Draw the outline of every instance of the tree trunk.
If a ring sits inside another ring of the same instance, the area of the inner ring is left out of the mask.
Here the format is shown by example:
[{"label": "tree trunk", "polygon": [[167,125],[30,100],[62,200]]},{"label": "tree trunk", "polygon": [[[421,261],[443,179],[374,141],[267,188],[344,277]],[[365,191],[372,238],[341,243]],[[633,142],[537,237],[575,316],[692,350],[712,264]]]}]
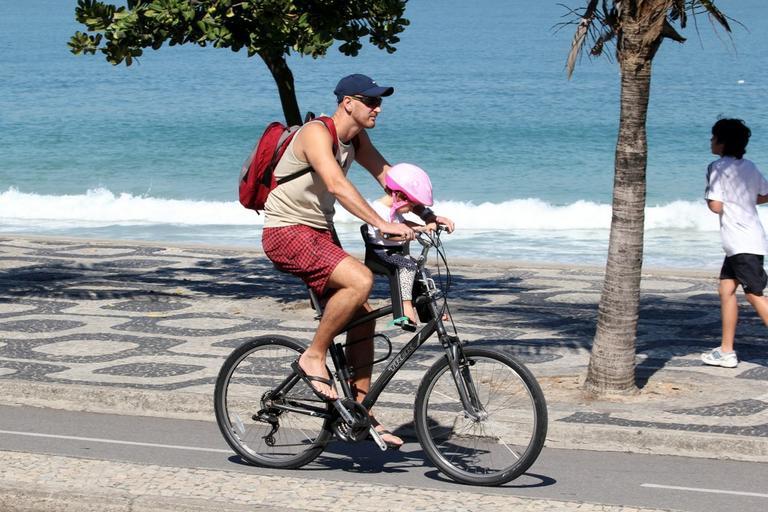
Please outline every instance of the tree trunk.
[{"label": "tree trunk", "polygon": [[301,125],[302,119],[295,93],[294,78],[283,54],[263,52],[259,54],[269,69],[277,86],[286,122],[288,126],[293,125]]},{"label": "tree trunk", "polygon": [[597,326],[585,386],[586,390],[596,395],[610,393],[630,394],[637,392],[635,380],[635,346],[639,308],[641,274],[643,257],[644,219],[647,156],[646,119],[649,98],[652,60],[655,50],[643,45],[644,28],[635,22],[623,24],[622,43],[618,50],[621,73],[621,105],[619,134],[616,148],[611,230],[604,284],[599,305]]}]

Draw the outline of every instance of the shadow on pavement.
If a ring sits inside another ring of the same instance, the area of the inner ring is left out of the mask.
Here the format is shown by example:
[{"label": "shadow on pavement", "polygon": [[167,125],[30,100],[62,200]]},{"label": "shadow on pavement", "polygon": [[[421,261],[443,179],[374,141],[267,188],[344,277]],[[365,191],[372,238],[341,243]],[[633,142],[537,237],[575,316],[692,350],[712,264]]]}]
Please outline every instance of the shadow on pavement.
[{"label": "shadow on pavement", "polygon": [[[277,271],[266,258],[223,257],[218,255],[187,257],[167,256],[146,248],[144,258],[100,259],[83,263],[84,258],[69,257],[55,258],[30,258],[30,264],[4,270],[0,275],[0,301],[34,297],[80,300],[95,300],[120,298],[162,301],[178,296],[173,290],[184,289],[194,293],[231,301],[264,297],[283,303],[306,300],[306,288],[298,279]],[[459,319],[470,327],[462,328],[462,335],[475,334],[483,338],[473,343],[500,346],[529,364],[555,358],[554,349],[590,350],[597,320],[597,301],[601,280],[597,274],[589,278],[589,289],[576,292],[569,288],[567,270],[561,282],[556,281],[539,290],[529,282],[529,277],[540,279],[534,271],[498,268],[484,277],[473,277],[461,270],[453,273],[448,294],[452,310],[459,311]],[[642,388],[656,372],[670,364],[686,364],[679,358],[700,352],[719,344],[719,303],[715,289],[708,292],[674,298],[660,292],[643,293],[641,302],[637,341],[637,383]],[[765,365],[765,344],[756,337],[764,327],[748,315],[742,315],[738,344],[740,359]],[[378,276],[372,298],[387,298],[388,290],[383,278]],[[571,301],[561,299],[575,293],[589,294],[591,300]],[[530,337],[532,332],[545,332],[547,337]],[[482,329],[472,329],[471,324],[482,324]],[[745,324],[748,332],[742,336]]]}]

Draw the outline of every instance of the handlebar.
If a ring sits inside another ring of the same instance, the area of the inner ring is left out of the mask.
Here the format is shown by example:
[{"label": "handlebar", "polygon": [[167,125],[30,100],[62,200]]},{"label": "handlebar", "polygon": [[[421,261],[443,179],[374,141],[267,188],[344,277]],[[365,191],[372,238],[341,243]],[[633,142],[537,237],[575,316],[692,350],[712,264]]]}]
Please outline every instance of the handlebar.
[{"label": "handlebar", "polygon": [[446,230],[445,225],[439,224],[435,230],[431,232],[432,234],[431,236],[429,231],[417,231],[415,237],[416,240],[423,245],[426,243],[434,246],[434,241],[439,239],[442,232]]},{"label": "handlebar", "polygon": [[415,239],[422,246],[422,250],[418,260],[420,265],[425,262],[430,249],[434,247],[438,248],[441,244],[440,237],[442,232],[446,231],[445,226],[439,224],[434,231],[430,232],[424,231],[416,233]]},{"label": "handlebar", "polygon": [[[385,239],[393,241],[404,241],[404,238],[401,236],[387,233],[383,233],[382,236]],[[446,230],[445,225],[439,224],[436,230],[432,232],[439,238],[441,233]],[[418,231],[414,230],[415,234],[414,240],[420,241],[420,239],[428,232],[422,231]]]},{"label": "handlebar", "polygon": [[[423,264],[429,251],[432,247],[439,247],[441,244],[440,237],[442,233],[447,231],[446,227],[442,224],[438,224],[436,229],[430,232],[426,231],[416,231],[414,239],[416,241],[423,247],[420,255],[416,260]],[[402,237],[394,236],[387,236],[385,233],[384,238],[395,241],[402,240]]]}]

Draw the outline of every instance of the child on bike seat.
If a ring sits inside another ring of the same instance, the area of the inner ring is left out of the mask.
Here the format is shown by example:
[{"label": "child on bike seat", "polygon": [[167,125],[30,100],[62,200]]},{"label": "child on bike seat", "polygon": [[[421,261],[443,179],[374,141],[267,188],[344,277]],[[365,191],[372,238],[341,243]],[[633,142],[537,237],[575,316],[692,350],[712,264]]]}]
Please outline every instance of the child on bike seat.
[{"label": "child on bike seat", "polygon": [[[409,212],[417,205],[429,206],[433,205],[431,181],[425,171],[413,164],[400,163],[391,167],[385,177],[385,195],[371,204],[378,214],[394,223],[405,223],[416,231],[432,231],[437,227],[434,222],[423,225],[406,220],[403,215]],[[371,243],[378,247],[374,251],[379,258],[397,268],[403,302],[403,311],[407,318],[407,324],[416,325],[416,317],[412,302],[412,292],[418,264],[399,248],[408,242],[384,237],[379,230],[368,224],[368,237]]]}]

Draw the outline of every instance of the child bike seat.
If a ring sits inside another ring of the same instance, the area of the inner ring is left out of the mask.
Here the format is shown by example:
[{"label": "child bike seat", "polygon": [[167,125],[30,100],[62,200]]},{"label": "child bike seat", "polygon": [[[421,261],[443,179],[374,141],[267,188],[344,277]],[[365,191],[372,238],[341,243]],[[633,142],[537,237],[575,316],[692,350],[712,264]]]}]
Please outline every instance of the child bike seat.
[{"label": "child bike seat", "polygon": [[[380,247],[372,244],[368,235],[368,227],[365,223],[360,229],[365,246],[365,264],[374,274],[378,274],[386,276],[389,282],[390,288],[393,318],[397,319],[404,316],[402,304],[402,295],[397,271],[397,267],[380,259],[373,250]],[[406,245],[387,247],[389,249],[407,254],[407,244]]]}]

